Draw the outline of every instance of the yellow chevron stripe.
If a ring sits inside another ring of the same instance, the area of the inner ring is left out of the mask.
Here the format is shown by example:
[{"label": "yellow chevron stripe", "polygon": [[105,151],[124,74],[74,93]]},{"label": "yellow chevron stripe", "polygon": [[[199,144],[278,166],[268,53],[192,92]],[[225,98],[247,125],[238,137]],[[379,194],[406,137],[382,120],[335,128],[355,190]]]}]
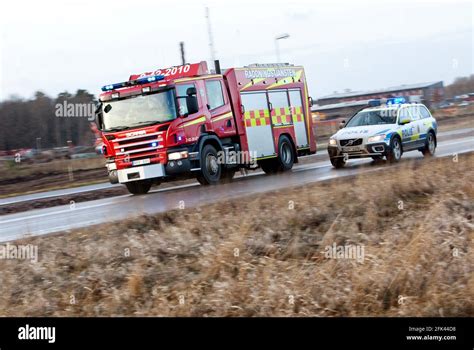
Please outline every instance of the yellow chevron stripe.
[{"label": "yellow chevron stripe", "polygon": [[[276,87],[288,84],[293,83],[293,81],[292,77],[286,77],[282,79],[281,79],[275,83],[268,86],[266,89],[270,89]],[[297,81],[301,78],[303,71],[304,70],[298,70],[295,75],[294,80]]]},{"label": "yellow chevron stripe", "polygon": [[226,119],[233,116],[232,112],[227,112],[229,113],[226,113],[222,115],[216,117],[211,120],[213,121],[217,121],[221,120]]},{"label": "yellow chevron stripe", "polygon": [[205,116],[202,116],[196,119],[191,121],[184,124],[183,123],[183,127],[189,126],[191,125],[198,124],[202,122],[205,122],[206,118]]},{"label": "yellow chevron stripe", "polygon": [[252,81],[251,81],[245,85],[245,86],[240,89],[240,91],[242,91],[248,88],[265,80],[265,78],[257,78],[253,79],[253,84],[252,82]]}]

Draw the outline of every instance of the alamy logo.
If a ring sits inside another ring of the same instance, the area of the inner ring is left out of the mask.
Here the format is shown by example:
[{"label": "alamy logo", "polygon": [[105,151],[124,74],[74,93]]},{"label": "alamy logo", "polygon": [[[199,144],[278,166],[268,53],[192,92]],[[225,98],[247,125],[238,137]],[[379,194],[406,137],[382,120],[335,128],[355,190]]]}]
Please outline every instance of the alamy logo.
[{"label": "alamy logo", "polygon": [[55,343],[55,327],[35,327],[27,325],[18,329],[18,340],[48,340],[49,343]]},{"label": "alamy logo", "polygon": [[257,160],[257,151],[228,151],[230,152],[219,151],[218,154],[217,164],[248,164],[252,165],[256,164]]},{"label": "alamy logo", "polygon": [[365,257],[364,250],[364,245],[342,245],[338,246],[334,242],[332,246],[326,246],[323,253],[327,259],[354,259],[359,263],[363,263]]},{"label": "alamy logo", "polygon": [[16,245],[8,243],[4,245],[0,245],[0,260],[29,260],[35,263],[38,261],[38,246],[29,244],[27,245]]},{"label": "alamy logo", "polygon": [[55,113],[56,117],[84,118],[86,118],[90,121],[93,121],[95,118],[95,113],[96,107],[94,103],[70,103],[64,100],[63,103],[57,103],[55,106],[56,111]]}]

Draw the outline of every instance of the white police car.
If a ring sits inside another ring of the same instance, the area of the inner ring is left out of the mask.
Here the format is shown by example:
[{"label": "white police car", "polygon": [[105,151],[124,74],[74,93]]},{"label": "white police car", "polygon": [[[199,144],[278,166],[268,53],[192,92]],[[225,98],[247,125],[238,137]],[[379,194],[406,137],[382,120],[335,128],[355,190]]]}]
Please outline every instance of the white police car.
[{"label": "white police car", "polygon": [[372,157],[374,160],[381,159],[385,156],[390,163],[399,161],[404,152],[415,150],[421,151],[426,156],[434,155],[437,142],[437,123],[429,111],[423,104],[415,103],[405,103],[405,99],[401,97],[382,100],[371,100],[368,107],[361,110],[351,117],[346,123],[342,122],[340,130],[329,139],[328,152],[332,165],[337,168],[343,167],[348,159],[368,157]]}]

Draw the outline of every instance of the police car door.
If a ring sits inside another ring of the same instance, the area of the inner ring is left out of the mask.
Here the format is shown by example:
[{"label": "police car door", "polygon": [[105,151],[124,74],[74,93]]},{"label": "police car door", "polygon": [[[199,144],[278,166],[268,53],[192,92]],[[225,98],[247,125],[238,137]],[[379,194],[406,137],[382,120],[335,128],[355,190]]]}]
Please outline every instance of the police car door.
[{"label": "police car door", "polygon": [[436,124],[429,111],[424,105],[418,105],[418,109],[420,113],[420,123],[422,130],[422,135],[425,140],[427,138],[427,134],[430,129],[436,130]]},{"label": "police car door", "polygon": [[424,129],[423,123],[421,119],[420,111],[418,106],[411,106],[409,108],[411,116],[412,123],[414,127],[414,133],[412,137],[413,144],[412,147],[414,148],[423,146],[424,142],[424,138],[423,134],[426,134],[426,130],[425,132]]},{"label": "police car door", "polygon": [[408,150],[414,148],[412,138],[415,132],[415,124],[412,120],[411,114],[409,108],[410,107],[405,106],[400,108],[399,115],[399,124],[404,120],[409,120],[409,122],[401,126],[402,136],[402,146],[404,150]]}]

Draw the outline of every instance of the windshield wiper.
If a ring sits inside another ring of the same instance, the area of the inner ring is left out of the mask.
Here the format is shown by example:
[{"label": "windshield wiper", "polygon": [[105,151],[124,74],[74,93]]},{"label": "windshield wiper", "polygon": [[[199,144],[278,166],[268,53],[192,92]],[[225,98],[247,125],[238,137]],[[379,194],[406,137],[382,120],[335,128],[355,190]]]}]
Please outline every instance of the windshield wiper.
[{"label": "windshield wiper", "polygon": [[139,122],[133,125],[142,125],[144,124],[149,125],[153,125],[157,124],[162,123],[162,121],[158,121],[154,120],[155,121],[145,121]]},{"label": "windshield wiper", "polygon": [[103,130],[107,132],[112,131],[121,131],[127,129],[131,128],[129,127],[131,126],[118,126],[110,128],[106,130]]}]

